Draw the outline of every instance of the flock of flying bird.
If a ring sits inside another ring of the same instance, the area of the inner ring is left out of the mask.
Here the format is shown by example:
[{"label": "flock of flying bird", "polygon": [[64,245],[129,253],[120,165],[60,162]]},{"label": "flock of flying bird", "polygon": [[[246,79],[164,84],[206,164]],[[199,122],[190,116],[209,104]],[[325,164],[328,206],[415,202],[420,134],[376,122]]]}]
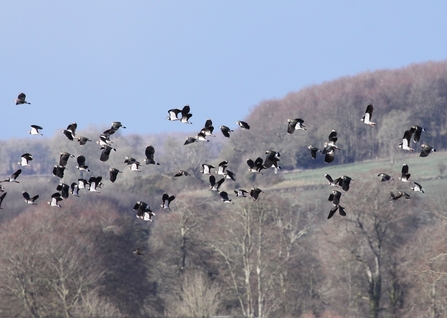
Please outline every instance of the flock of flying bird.
[{"label": "flock of flying bird", "polygon": [[[92,176],[88,180],[81,178],[70,184],[60,183],[57,187],[48,204],[53,207],[61,207],[59,202],[71,195],[78,196],[81,188],[95,193],[103,185],[101,176]],[[225,180],[236,180],[235,174],[227,169],[228,161],[224,160],[216,167],[206,163],[202,164],[202,175],[209,175],[210,189],[218,193],[223,203],[233,203],[226,191],[218,190]],[[262,175],[262,170],[272,168],[279,170],[280,152],[272,150],[266,150],[264,159],[259,157],[254,160],[248,158],[246,161],[249,171]],[[332,130],[329,135],[321,150],[313,145],[308,146],[312,158],[316,160],[318,152],[324,155],[324,163],[330,163],[335,160],[335,151],[340,149],[336,144],[338,139],[336,130]],[[127,128],[119,122],[113,122],[111,127],[103,132],[96,143],[100,145],[101,153],[98,160],[106,163],[112,151],[117,151],[112,145],[110,138],[119,128]],[[403,150],[414,151],[410,144],[419,142],[424,128],[416,125],[405,131],[402,141],[398,146]],[[184,146],[196,142],[209,142],[208,137],[213,136],[214,129],[212,121],[208,119],[202,129],[194,136],[185,138]],[[182,109],[177,108],[168,110],[168,120],[191,124],[190,119],[192,115],[189,105],[185,105]],[[143,220],[153,222],[154,213],[145,201],[137,201],[133,207],[137,217]],[[333,205],[328,216],[329,220],[338,210],[340,215],[345,216],[346,212],[339,202],[343,192],[333,189],[330,194],[328,199]],[[64,177],[64,171],[69,159],[76,157],[68,152],[61,152],[58,164],[53,167],[52,175],[61,179]],[[81,146],[93,140],[76,134],[77,124],[73,123],[61,132],[71,141],[76,140]],[[331,186],[340,187],[342,191],[348,192],[352,178],[345,175],[334,180],[328,173],[324,175]],[[263,191],[254,186],[250,191],[235,188],[234,193],[236,197],[249,197],[256,201]],[[287,119],[287,134],[291,134],[296,130],[306,130],[303,118]],[[155,148],[150,145],[145,148],[145,164],[160,165],[154,160]],[[372,126],[377,125],[372,121],[373,107],[370,103],[361,119],[366,124]],[[131,171],[139,171],[140,162],[134,158],[127,156],[124,161]],[[176,196],[163,193],[162,198],[161,209],[170,209],[170,204]],[[86,158],[79,154],[76,158],[78,170],[91,172],[86,164]],[[426,157],[437,150],[427,144],[422,143],[420,157]],[[9,177],[1,181],[0,183],[19,183],[17,179],[23,170],[19,169]],[[32,196],[24,190],[22,194],[26,204],[35,205],[39,195]],[[404,164],[399,179],[403,182],[409,182],[410,175],[408,165]],[[34,157],[29,153],[25,153],[18,164],[22,166],[29,166]],[[410,195],[402,190],[395,194],[390,192],[390,200],[394,201],[402,197],[410,200]],[[118,173],[123,172],[116,168],[110,168],[109,179],[112,183],[116,181]],[[29,104],[24,93],[20,93],[15,101],[16,105]],[[28,133],[32,135],[41,135],[42,126],[32,125]],[[233,130],[226,126],[222,125],[219,127],[224,137],[229,138]],[[394,180],[391,176],[381,172],[378,176],[382,182]],[[412,190],[424,193],[423,187],[418,182],[413,182]],[[243,121],[236,121],[237,125],[243,130],[250,130],[249,124]],[[189,176],[188,171],[180,170],[173,177]],[[7,193],[4,187],[0,185],[0,189],[3,193],[0,197],[0,206]],[[221,176],[218,181],[214,173],[214,169],[217,176]],[[134,251],[137,255],[142,255],[140,251]]]}]

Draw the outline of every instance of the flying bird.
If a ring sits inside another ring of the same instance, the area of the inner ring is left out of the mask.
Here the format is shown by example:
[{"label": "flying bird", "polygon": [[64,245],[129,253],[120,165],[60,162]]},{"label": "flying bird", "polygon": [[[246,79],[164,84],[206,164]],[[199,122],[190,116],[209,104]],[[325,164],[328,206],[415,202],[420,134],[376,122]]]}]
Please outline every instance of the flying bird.
[{"label": "flying bird", "polygon": [[142,201],[137,201],[133,208],[133,210],[137,212],[136,217],[145,220],[143,221],[148,221],[153,222],[152,217],[156,215],[150,210],[150,208],[147,203],[146,203]]},{"label": "flying bird", "polygon": [[113,184],[116,181],[118,173],[121,173],[121,171],[115,168],[110,168],[109,171],[109,179]]},{"label": "flying bird", "polygon": [[420,126],[416,125],[412,126],[412,128],[413,132],[414,130],[413,141],[415,143],[419,142],[422,132],[426,132],[426,130]]},{"label": "flying bird", "polygon": [[371,104],[369,104],[366,109],[365,113],[362,118],[361,121],[362,121],[366,124],[373,126],[375,126],[375,123],[371,121],[373,110],[373,105]]},{"label": "flying bird", "polygon": [[255,201],[257,200],[260,194],[260,193],[264,192],[262,190],[256,187],[255,187],[251,189],[249,193],[250,197]]},{"label": "flying bird", "polygon": [[405,197],[405,199],[411,199],[410,195],[404,192],[400,191],[399,190],[397,195],[396,195],[392,192],[390,192],[390,197],[391,201],[393,201],[397,200],[402,197]]},{"label": "flying bird", "polygon": [[380,173],[376,176],[380,177],[382,182],[387,181],[393,181],[394,179],[389,175],[385,173]]},{"label": "flying bird", "polygon": [[101,146],[102,151],[100,157],[100,161],[104,162],[108,160],[110,155],[111,150],[116,151],[116,149],[111,147],[107,145],[102,147]]},{"label": "flying bird", "polygon": [[216,168],[212,165],[208,164],[202,164],[202,166],[201,173],[205,175],[207,175],[212,174],[211,168],[212,169]]},{"label": "flying bird", "polygon": [[67,199],[69,196],[69,194],[70,186],[64,183],[61,183],[57,185],[56,190],[60,192],[63,199]]},{"label": "flying bird", "polygon": [[173,177],[187,176],[191,175],[186,171],[182,170],[179,170]]},{"label": "flying bird", "polygon": [[142,256],[143,254],[143,253],[141,249],[141,248],[138,247],[137,249],[133,251],[133,253],[139,256]]},{"label": "flying bird", "polygon": [[70,186],[70,191],[73,196],[75,196],[79,197],[79,188],[77,183],[75,182],[73,182]]},{"label": "flying bird", "polygon": [[209,179],[210,185],[210,189],[213,191],[218,191],[219,189],[219,188],[225,180],[225,178],[224,177],[220,179],[220,180],[216,182],[216,177],[215,179],[214,175],[210,175]]},{"label": "flying bird", "polygon": [[205,123],[204,128],[202,128],[201,133],[202,133],[206,136],[211,136],[215,137],[215,135],[213,135],[214,127],[211,119],[207,119]]},{"label": "flying bird", "polygon": [[295,118],[297,119],[287,119],[288,123],[287,132],[287,134],[291,134],[296,130],[306,130],[304,123],[304,120],[300,118]]},{"label": "flying bird", "polygon": [[412,183],[414,183],[413,187],[411,187],[412,190],[416,192],[418,192],[425,193],[423,188],[419,183],[415,182]]},{"label": "flying bird", "polygon": [[188,120],[192,117],[192,114],[190,112],[190,107],[189,105],[185,105],[181,111],[181,115],[180,122],[189,124],[193,124]]},{"label": "flying bird", "polygon": [[224,191],[221,191],[219,194],[221,198],[221,200],[225,203],[229,203],[233,204],[232,200],[230,199],[229,198],[228,193]]},{"label": "flying bird", "polygon": [[341,192],[336,190],[332,190],[332,191],[328,198],[328,201],[332,201],[333,206],[331,209],[327,218],[328,219],[332,218],[336,211],[338,210],[340,215],[342,216],[346,216],[346,211],[345,213],[344,207],[340,206],[340,199],[342,194]]},{"label": "flying bird", "polygon": [[225,137],[230,138],[230,132],[233,132],[233,130],[232,130],[228,127],[224,125],[222,125],[218,127],[220,128],[222,133]]},{"label": "flying bird", "polygon": [[121,122],[118,121],[110,123],[112,124],[111,128],[115,130],[115,131],[119,129],[120,128],[126,129],[126,126],[123,126]]},{"label": "flying bird", "polygon": [[8,192],[4,192],[0,197],[0,209],[3,209],[1,206],[2,203],[7,193]]},{"label": "flying bird", "polygon": [[234,194],[235,193],[237,197],[247,197],[247,193],[249,192],[243,189],[236,189],[238,190],[234,190]]},{"label": "flying bird", "polygon": [[59,166],[65,167],[67,165],[69,157],[70,158],[74,158],[74,155],[71,154],[67,152],[60,152]]},{"label": "flying bird", "polygon": [[63,200],[60,193],[58,192],[51,194],[51,200],[48,202],[47,203],[52,207],[56,207],[61,208],[61,205],[58,203]]},{"label": "flying bird", "polygon": [[30,166],[29,162],[33,160],[33,156],[29,153],[23,153],[21,157],[21,161],[17,163],[20,165],[23,166]]},{"label": "flying bird", "polygon": [[410,143],[412,136],[414,132],[414,128],[412,128],[410,129],[405,131],[404,134],[402,141],[403,142],[398,145],[401,149],[409,151],[414,151],[414,149],[410,147]]},{"label": "flying bird", "polygon": [[162,202],[161,207],[164,209],[170,209],[170,204],[175,198],[175,196],[174,195],[170,196],[166,193],[165,192],[162,196]]},{"label": "flying bird", "polygon": [[421,149],[420,157],[426,157],[432,152],[436,152],[436,149],[431,146],[427,144],[423,144],[421,145],[422,151]]},{"label": "flying bird", "polygon": [[15,103],[16,105],[27,104],[32,104],[26,101],[26,93],[25,95],[22,91],[21,93],[19,93],[17,98],[15,99]]},{"label": "flying bird", "polygon": [[249,124],[244,121],[237,121],[236,124],[238,124],[241,129],[245,130],[249,130],[250,128]]},{"label": "flying bird", "polygon": [[44,129],[40,126],[36,125],[32,125],[30,126],[31,128],[28,132],[29,134],[34,135],[44,135],[40,133],[41,132],[39,131]]},{"label": "flying bird", "polygon": [[187,137],[185,141],[184,145],[187,145],[193,143],[197,141],[197,138],[195,137]]},{"label": "flying bird", "polygon": [[92,176],[93,177],[90,177],[88,181],[89,185],[89,191],[94,192],[100,193],[99,192],[98,190],[97,192],[97,188],[100,188],[101,184],[102,178],[101,176],[96,177]]},{"label": "flying bird", "polygon": [[76,137],[76,134],[75,134],[77,127],[77,123],[73,122],[74,123],[69,124],[66,129],[61,131],[69,140],[74,140],[74,137]]},{"label": "flying bird", "polygon": [[90,172],[87,165],[86,166],[85,161],[86,159],[84,155],[78,155],[77,158],[77,164],[76,168],[82,171],[85,171]]},{"label": "flying bird", "polygon": [[39,197],[39,195],[38,194],[32,197],[27,193],[29,192],[23,191],[22,194],[23,198],[24,198],[26,203],[33,205],[37,205],[38,204],[33,201],[36,201]]},{"label": "flying bird", "polygon": [[146,159],[144,159],[145,163],[148,164],[152,164],[159,165],[159,163],[154,160],[155,148],[151,145],[150,145],[146,147],[145,151]]},{"label": "flying bird", "polygon": [[312,145],[309,145],[308,148],[310,150],[312,159],[316,159],[316,155],[319,150],[318,148]]},{"label": "flying bird", "polygon": [[14,172],[11,176],[6,178],[5,180],[1,181],[0,180],[0,184],[2,182],[10,182],[19,183],[19,181],[17,181],[17,179],[21,173],[22,171],[23,170],[19,169],[18,170]]},{"label": "flying bird", "polygon": [[219,175],[225,175],[225,171],[228,165],[228,161],[226,160],[225,160],[220,163],[219,163],[217,171],[218,176]]},{"label": "flying bird", "polygon": [[81,146],[87,144],[85,143],[89,142],[93,141],[88,138],[83,136],[79,136],[78,135],[77,140]]},{"label": "flying bird", "polygon": [[246,162],[249,168],[247,169],[251,172],[256,172],[262,174],[261,171],[263,168],[264,170],[263,159],[259,157],[254,161],[249,158],[246,161]]},{"label": "flying bird", "polygon": [[409,182],[409,179],[411,175],[409,172],[409,166],[407,164],[403,164],[401,171],[401,177],[399,177],[400,180],[404,182]]}]

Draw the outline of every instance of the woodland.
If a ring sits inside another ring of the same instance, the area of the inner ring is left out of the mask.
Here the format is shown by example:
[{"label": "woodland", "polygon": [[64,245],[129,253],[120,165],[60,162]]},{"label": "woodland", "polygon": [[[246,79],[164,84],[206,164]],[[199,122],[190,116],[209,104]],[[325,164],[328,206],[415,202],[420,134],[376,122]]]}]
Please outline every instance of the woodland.
[{"label": "woodland", "polygon": [[[301,317],[305,318],[372,317],[447,317],[447,203],[446,190],[447,106],[447,61],[415,64],[399,69],[371,71],[304,88],[279,99],[261,101],[244,120],[250,124],[250,130],[235,128],[230,138],[224,138],[217,128],[209,141],[183,145],[186,135],[178,133],[136,135],[116,133],[111,138],[116,149],[105,164],[99,160],[100,149],[95,140],[106,127],[88,127],[76,133],[94,140],[82,146],[60,134],[52,136],[25,136],[19,139],[0,140],[0,178],[5,178],[21,167],[17,163],[23,153],[33,153],[32,167],[24,167],[17,184],[2,183],[7,193],[0,211],[0,317]],[[103,175],[103,186],[98,194],[81,190],[78,197],[70,196],[60,202],[61,209],[47,205],[59,182],[68,183],[92,175]],[[208,177],[201,173],[201,164],[208,163],[216,166],[225,159],[237,180],[226,180],[220,189],[229,192],[231,204],[223,203],[216,191],[210,191]],[[343,192],[341,200],[347,214],[326,219],[332,204],[327,200],[332,188],[324,177],[325,172],[336,178],[344,174],[353,178],[350,191]],[[420,144],[414,144],[414,153],[398,148],[404,132],[413,125],[425,127],[420,141],[438,149],[426,158],[419,157]],[[70,159],[63,180],[50,174],[62,151],[85,155],[91,172],[76,170],[74,159]],[[325,164],[320,154],[313,160],[307,147],[311,144],[321,148],[332,130],[338,131],[338,150],[333,163]],[[268,149],[281,152],[280,169],[268,168],[258,174],[248,171],[247,158],[263,157]],[[141,165],[141,172],[130,171],[123,161],[127,155],[142,160],[146,145],[154,145],[157,165]],[[403,163],[409,164],[412,179],[425,185],[425,193],[412,192],[409,184],[398,180]],[[154,212],[153,223],[136,218],[132,208],[138,199],[147,202]],[[233,189],[243,188],[249,190],[255,186],[263,190],[257,200],[234,196]],[[303,118],[306,129],[287,134],[288,118]],[[374,104],[374,127],[364,124],[361,119],[368,104]],[[162,193],[176,195],[169,210],[160,209]],[[36,205],[27,205],[22,198],[22,191],[40,195]],[[390,191],[407,191],[412,198],[390,201]],[[122,171],[114,184],[107,180],[110,166]],[[380,171],[393,175],[394,181],[381,182],[377,176]],[[172,177],[179,169],[188,171],[190,176]],[[139,247],[143,255],[132,253]],[[216,128],[221,124],[211,117]]]}]

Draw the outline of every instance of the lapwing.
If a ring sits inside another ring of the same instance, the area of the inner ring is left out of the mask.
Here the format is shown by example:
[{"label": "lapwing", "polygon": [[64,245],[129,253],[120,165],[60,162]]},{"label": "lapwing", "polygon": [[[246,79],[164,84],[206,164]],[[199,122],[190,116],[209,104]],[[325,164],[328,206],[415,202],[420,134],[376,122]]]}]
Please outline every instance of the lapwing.
[{"label": "lapwing", "polygon": [[63,200],[60,193],[58,192],[55,193],[51,195],[51,200],[48,202],[47,203],[52,207],[56,207],[61,208],[61,205],[58,203]]},{"label": "lapwing", "polygon": [[373,126],[377,125],[375,123],[371,121],[372,117],[373,110],[373,106],[372,104],[368,104],[364,115],[363,116],[361,120],[362,121],[366,124]]},{"label": "lapwing", "polygon": [[90,172],[87,165],[85,164],[85,160],[86,160],[84,155],[78,155],[76,159],[78,165],[76,167],[78,170]]},{"label": "lapwing", "polygon": [[4,192],[0,197],[0,209],[3,209],[1,206],[2,203],[7,193],[8,192]]},{"label": "lapwing", "polygon": [[247,197],[247,193],[249,192],[243,189],[235,189],[234,192],[235,193],[237,197]]},{"label": "lapwing", "polygon": [[106,145],[106,146],[101,147],[102,151],[100,157],[100,161],[104,162],[108,160],[109,160],[109,158],[111,150],[116,151],[116,149]]},{"label": "lapwing", "polygon": [[413,141],[415,143],[419,142],[422,132],[426,132],[426,130],[420,126],[416,125],[412,126],[412,128],[413,132],[414,130]]},{"label": "lapwing", "polygon": [[98,177],[91,176],[88,181],[89,185],[89,191],[91,192],[95,192],[99,193],[100,192],[96,189],[99,188],[100,188],[101,184],[102,178],[101,176],[96,176]]},{"label": "lapwing", "polygon": [[143,254],[143,253],[141,249],[142,248],[138,248],[134,250],[133,253],[139,256],[142,256]]},{"label": "lapwing", "polygon": [[174,195],[170,196],[166,193],[165,192],[162,196],[162,202],[161,207],[164,209],[170,209],[170,204],[175,198],[175,196]]},{"label": "lapwing", "polygon": [[211,136],[215,137],[215,135],[213,135],[214,127],[211,119],[207,119],[205,123],[204,128],[201,129],[201,133],[202,133],[206,136]]},{"label": "lapwing", "polygon": [[44,135],[39,131],[44,129],[41,126],[37,125],[33,125],[29,126],[32,128],[28,131],[29,134],[34,135]]},{"label": "lapwing", "polygon": [[227,160],[223,160],[225,161],[220,162],[217,169],[217,174],[220,175],[225,175],[225,171],[228,165],[228,161]]},{"label": "lapwing", "polygon": [[396,195],[392,192],[390,192],[390,200],[393,201],[397,200],[402,197],[405,197],[405,199],[411,199],[411,197],[408,193],[400,191],[399,190],[397,195]]},{"label": "lapwing", "polygon": [[22,91],[21,94],[20,92],[15,100],[15,105],[28,104],[32,104],[27,101],[26,100],[26,93],[25,95]]},{"label": "lapwing", "polygon": [[287,134],[291,134],[296,130],[306,130],[306,128],[304,124],[304,120],[300,118],[295,118],[297,119],[287,119],[288,123],[287,132]]},{"label": "lapwing", "polygon": [[332,218],[333,216],[336,212],[338,210],[340,215],[342,216],[346,216],[346,211],[345,213],[344,207],[343,207],[339,205],[334,205],[331,209],[327,218],[328,219]]},{"label": "lapwing", "polygon": [[186,171],[184,170],[179,170],[173,177],[188,176],[191,174]]},{"label": "lapwing", "polygon": [[167,111],[169,115],[168,115],[167,119],[171,121],[176,121],[180,120],[179,116],[178,115],[183,111],[180,109],[171,109]]},{"label": "lapwing", "polygon": [[309,145],[308,148],[310,150],[312,159],[316,159],[317,152],[320,150],[316,147],[312,145]]},{"label": "lapwing", "polygon": [[232,181],[236,181],[236,177],[234,173],[229,170],[226,170],[224,176],[227,179],[231,179]]},{"label": "lapwing", "polygon": [[195,137],[187,137],[184,143],[184,145],[187,145],[193,143],[197,141],[197,138]]},{"label": "lapwing", "polygon": [[159,165],[159,163],[154,160],[155,149],[152,145],[148,145],[145,150],[145,153],[146,157],[144,160],[144,161],[146,164],[150,164]]},{"label": "lapwing", "polygon": [[280,157],[280,153],[273,150],[268,150],[265,152],[266,156],[266,157],[263,164],[263,167],[266,169],[273,167],[279,170],[282,168],[279,165]]},{"label": "lapwing", "polygon": [[426,157],[432,152],[436,152],[436,149],[431,146],[427,144],[422,144],[421,147],[422,151],[421,149],[420,157]]},{"label": "lapwing", "polygon": [[380,177],[382,182],[387,181],[393,181],[394,179],[389,175],[385,173],[380,173],[376,176]]},{"label": "lapwing", "polygon": [[260,193],[264,192],[259,188],[255,187],[251,189],[249,193],[249,196],[255,201],[257,200],[260,194]]},{"label": "lapwing", "polygon": [[17,179],[21,173],[22,171],[23,170],[19,169],[13,173],[10,177],[8,177],[4,180],[0,181],[0,183],[3,182],[19,183],[19,181],[17,181]]},{"label": "lapwing", "polygon": [[76,182],[72,182],[74,183],[71,183],[70,187],[70,191],[73,196],[75,196],[79,197],[79,188],[77,183]]},{"label": "lapwing", "polygon": [[64,183],[61,183],[57,185],[56,190],[60,192],[63,199],[67,199],[69,196],[70,186]]},{"label": "lapwing", "polygon": [[78,135],[77,140],[81,146],[87,144],[85,143],[89,142],[93,141],[88,138],[83,136],[79,136]]},{"label": "lapwing", "polygon": [[205,133],[201,131],[201,132],[198,133],[195,138],[197,142],[198,141],[209,142],[208,138],[207,140],[206,137]]},{"label": "lapwing", "polygon": [[115,168],[110,168],[109,171],[109,179],[113,184],[116,181],[118,173],[121,173],[121,171]]},{"label": "lapwing", "polygon": [[202,166],[201,173],[205,175],[209,175],[212,174],[212,170],[210,170],[216,168],[212,165],[208,164],[202,164]]},{"label": "lapwing", "polygon": [[23,191],[22,194],[23,198],[24,198],[26,203],[30,205],[36,205],[38,204],[34,202],[39,198],[39,195],[34,195],[36,196],[30,197],[31,196],[27,193],[29,192]]},{"label": "lapwing", "polygon": [[192,114],[190,112],[190,107],[189,105],[185,105],[181,111],[181,115],[180,122],[190,124],[192,124],[192,122],[189,122],[189,120],[192,116]]},{"label": "lapwing", "polygon": [[111,146],[112,148],[112,142],[109,137],[111,137],[102,133],[99,137],[99,138],[100,139],[95,142],[101,146],[101,147],[106,146]]},{"label": "lapwing", "polygon": [[25,153],[21,155],[21,161],[17,163],[22,166],[30,166],[29,162],[33,160],[33,156],[29,153]]},{"label": "lapwing", "polygon": [[60,152],[59,165],[60,166],[65,167],[67,165],[69,157],[70,158],[74,158],[75,156],[67,152]]},{"label": "lapwing", "polygon": [[236,124],[239,125],[240,128],[244,130],[249,130],[250,128],[249,124],[247,122],[243,121],[236,121]]},{"label": "lapwing", "polygon": [[89,190],[90,186],[89,182],[85,179],[81,178],[79,178],[77,184],[79,189],[84,189]]},{"label": "lapwing", "polygon": [[73,122],[74,123],[69,124],[65,130],[62,130],[62,133],[70,140],[74,140],[74,136],[75,138],[76,136],[77,123]]},{"label": "lapwing", "polygon": [[401,177],[399,177],[400,180],[404,182],[409,182],[409,179],[411,175],[409,172],[409,166],[407,164],[403,164],[401,171]]},{"label": "lapwing", "polygon": [[224,191],[221,191],[219,194],[221,198],[221,199],[224,203],[228,203],[233,204],[232,200],[230,199],[229,198],[228,193]]},{"label": "lapwing", "polygon": [[328,180],[329,184],[329,185],[334,186],[338,185],[334,182],[334,181],[332,177],[328,174],[326,174],[324,175],[327,180]]},{"label": "lapwing", "polygon": [[219,127],[222,133],[225,137],[230,138],[230,132],[233,132],[233,130],[232,130],[228,127],[224,125],[223,125],[219,126]]},{"label": "lapwing", "polygon": [[126,126],[122,125],[123,124],[119,121],[115,121],[117,122],[112,122],[111,125],[112,125],[111,128],[117,130],[120,128],[126,129]]},{"label": "lapwing", "polygon": [[156,215],[150,210],[150,208],[147,203],[146,203],[142,201],[137,201],[133,208],[133,210],[137,212],[136,217],[144,220],[145,221],[153,222],[152,217]]},{"label": "lapwing", "polygon": [[354,181],[351,177],[344,175],[335,180],[335,183],[340,186],[343,190],[343,191],[347,192],[349,190],[350,182],[353,181]]},{"label": "lapwing", "polygon": [[346,211],[345,213],[344,207],[340,206],[340,199],[342,194],[341,192],[336,190],[332,190],[332,191],[328,198],[328,201],[332,201],[333,206],[331,209],[327,218],[328,219],[332,218],[336,211],[338,210],[340,215],[342,216],[346,216]]},{"label": "lapwing", "polygon": [[216,179],[214,175],[210,175],[209,179],[210,185],[210,189],[213,191],[218,191],[219,189],[219,188],[225,180],[224,176],[223,178],[222,178],[218,181],[216,181]]},{"label": "lapwing", "polygon": [[246,162],[249,168],[247,169],[251,172],[254,172],[262,174],[261,171],[263,168],[264,170],[263,159],[259,157],[254,161],[249,158],[246,161]]},{"label": "lapwing", "polygon": [[398,145],[401,149],[409,151],[414,151],[414,149],[410,147],[410,142],[415,129],[413,127],[410,129],[405,131],[404,134],[402,141],[403,142]]},{"label": "lapwing", "polygon": [[415,182],[413,182],[414,186],[410,188],[414,191],[417,192],[425,193],[425,192],[423,188],[419,183]]}]

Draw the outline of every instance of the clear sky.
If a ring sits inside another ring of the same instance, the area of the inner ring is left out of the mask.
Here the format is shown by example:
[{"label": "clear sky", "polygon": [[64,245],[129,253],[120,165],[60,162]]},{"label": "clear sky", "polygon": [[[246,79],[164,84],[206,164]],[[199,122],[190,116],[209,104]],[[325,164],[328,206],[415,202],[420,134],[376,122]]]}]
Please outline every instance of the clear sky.
[{"label": "clear sky", "polygon": [[[0,61],[1,71],[0,100],[2,113],[0,117],[0,139],[31,137],[25,133],[31,124],[42,125],[44,135],[51,137],[72,122],[78,122],[78,131],[93,126],[100,130],[109,126],[112,121],[121,121],[127,128],[124,134],[145,134],[181,131],[187,135],[200,130],[206,119],[211,117],[216,127],[223,124],[235,129],[235,121],[244,119],[254,107],[263,100],[278,98],[307,86],[366,71],[402,67],[412,63],[447,59],[447,1],[242,1],[238,0],[212,1],[132,0],[128,1],[94,0],[63,1],[29,0],[25,1],[3,1],[0,12]],[[191,105],[193,126],[169,121],[165,118],[170,108],[181,108],[186,104]],[[14,100],[23,91],[32,105],[15,106]]]}]

